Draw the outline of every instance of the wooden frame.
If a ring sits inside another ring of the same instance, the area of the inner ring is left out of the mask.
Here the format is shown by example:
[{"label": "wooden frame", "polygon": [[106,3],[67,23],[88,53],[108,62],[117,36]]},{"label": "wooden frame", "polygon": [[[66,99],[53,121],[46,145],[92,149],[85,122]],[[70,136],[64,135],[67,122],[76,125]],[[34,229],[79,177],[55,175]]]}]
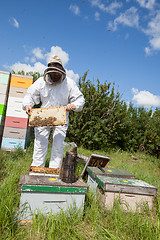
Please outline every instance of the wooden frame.
[{"label": "wooden frame", "polygon": [[29,117],[29,125],[30,127],[45,126],[50,126],[65,125],[67,124],[67,120],[66,107],[54,107],[50,108],[39,108],[33,109],[31,110],[31,114]]}]

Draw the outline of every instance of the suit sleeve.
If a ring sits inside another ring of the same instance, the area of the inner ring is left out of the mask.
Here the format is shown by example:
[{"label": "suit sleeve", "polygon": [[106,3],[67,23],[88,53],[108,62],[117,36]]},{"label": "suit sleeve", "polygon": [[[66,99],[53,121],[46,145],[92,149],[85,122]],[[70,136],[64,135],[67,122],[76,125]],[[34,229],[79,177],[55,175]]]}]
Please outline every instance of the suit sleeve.
[{"label": "suit sleeve", "polygon": [[38,80],[32,84],[28,89],[26,95],[24,97],[22,105],[23,110],[25,110],[25,106],[28,105],[32,107],[35,105],[40,103],[40,96],[39,85],[40,85]]},{"label": "suit sleeve", "polygon": [[75,82],[75,81],[72,80],[71,88],[70,90],[70,94],[69,103],[74,104],[76,106],[76,110],[74,111],[80,111],[82,110],[85,103],[85,100],[83,95],[77,86]]}]

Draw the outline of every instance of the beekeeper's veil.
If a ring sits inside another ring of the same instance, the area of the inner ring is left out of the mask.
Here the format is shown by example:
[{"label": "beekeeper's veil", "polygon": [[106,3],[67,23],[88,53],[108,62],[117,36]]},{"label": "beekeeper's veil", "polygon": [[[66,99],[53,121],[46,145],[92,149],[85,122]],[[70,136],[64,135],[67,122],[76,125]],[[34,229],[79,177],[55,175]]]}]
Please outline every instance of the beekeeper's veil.
[{"label": "beekeeper's veil", "polygon": [[66,76],[66,73],[64,68],[63,67],[61,59],[57,56],[56,55],[52,57],[51,57],[48,63],[48,67],[47,68],[44,72],[44,80],[45,80],[47,84],[52,85],[56,85],[62,83]]}]

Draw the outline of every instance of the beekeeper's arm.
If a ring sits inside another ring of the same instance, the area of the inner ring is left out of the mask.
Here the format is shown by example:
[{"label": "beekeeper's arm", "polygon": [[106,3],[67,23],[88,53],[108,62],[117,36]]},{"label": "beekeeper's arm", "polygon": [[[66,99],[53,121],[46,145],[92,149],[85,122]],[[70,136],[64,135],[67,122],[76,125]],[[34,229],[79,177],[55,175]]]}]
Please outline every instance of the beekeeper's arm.
[{"label": "beekeeper's arm", "polygon": [[68,111],[72,110],[77,111],[81,111],[83,108],[85,101],[83,94],[81,92],[77,86],[75,82],[76,81],[72,81],[71,87],[70,90],[69,104],[67,105],[66,110]]},{"label": "beekeeper's arm", "polygon": [[22,106],[23,110],[25,110],[28,115],[30,115],[30,111],[35,104],[39,104],[40,103],[40,99],[39,86],[40,85],[38,80],[32,84],[28,89],[26,94],[23,100]]}]

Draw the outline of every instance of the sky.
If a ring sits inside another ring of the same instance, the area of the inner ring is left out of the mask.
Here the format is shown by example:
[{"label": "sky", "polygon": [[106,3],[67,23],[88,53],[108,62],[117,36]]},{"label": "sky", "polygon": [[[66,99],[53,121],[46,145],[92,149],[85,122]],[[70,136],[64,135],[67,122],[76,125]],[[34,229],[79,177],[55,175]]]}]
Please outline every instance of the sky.
[{"label": "sky", "polygon": [[43,74],[45,68],[50,57],[57,54],[61,59],[66,70],[67,75],[76,81],[88,71],[87,80],[91,80],[95,85],[98,78],[103,85],[104,81],[115,83],[115,91],[119,91],[121,95],[121,99],[127,103],[132,102],[134,106],[150,108],[160,107],[160,0],[59,0],[31,0],[10,0],[1,2],[0,27],[0,70],[10,72],[13,70],[16,72],[23,70],[26,72],[34,71]]}]

